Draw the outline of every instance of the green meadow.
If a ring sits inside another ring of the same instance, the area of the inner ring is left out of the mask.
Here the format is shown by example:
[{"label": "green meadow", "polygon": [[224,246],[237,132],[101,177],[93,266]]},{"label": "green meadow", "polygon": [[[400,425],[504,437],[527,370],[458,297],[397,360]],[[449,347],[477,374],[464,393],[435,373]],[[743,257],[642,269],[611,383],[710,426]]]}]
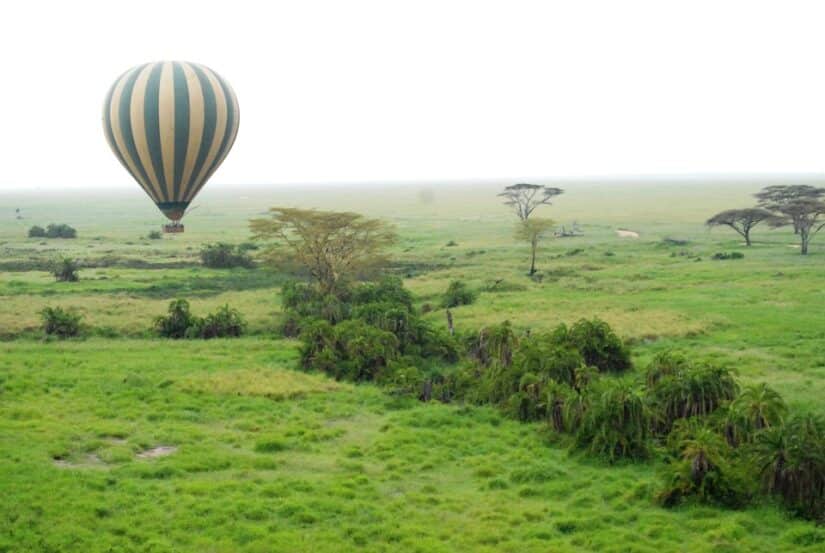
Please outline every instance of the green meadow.
[{"label": "green meadow", "polygon": [[[592,316],[606,320],[631,347],[636,372],[658,353],[672,349],[734,369],[741,384],[769,383],[796,412],[825,412],[825,233],[813,240],[809,256],[801,256],[791,230],[756,227],[750,248],[732,230],[705,228],[703,221],[722,209],[750,206],[761,182],[562,183],[565,193],[535,213],[583,230],[581,236],[548,239],[539,247],[539,279],[528,279],[529,247],[513,239],[516,218],[496,196],[501,183],[374,186],[208,188],[180,234],[147,239],[163,223],[150,201],[137,193],[35,191],[0,194],[0,551],[156,552],[381,551],[612,551],[616,552],[823,551],[825,529],[792,517],[768,498],[739,511],[689,503],[669,510],[654,503],[662,466],[653,460],[612,466],[569,450],[568,440],[538,423],[522,424],[489,407],[419,402],[371,385],[353,385],[297,370],[298,341],[280,338],[280,288],[288,277],[276,267],[222,270],[201,267],[198,254],[204,243],[249,241],[248,221],[275,205],[355,211],[395,223],[399,236],[390,271],[401,277],[433,324],[447,327],[440,299],[451,280],[460,279],[481,293],[474,304],[452,309],[457,329],[471,330],[508,320],[520,331],[539,331]],[[152,321],[176,298],[188,299],[196,315],[227,304],[243,313],[250,327],[242,339],[162,341],[151,334]],[[39,311],[57,305],[83,314],[84,337],[62,341],[42,337]],[[64,222],[78,229],[77,239],[26,238],[29,226]],[[56,282],[47,268],[62,256],[81,262],[79,282]],[[743,252],[743,259],[713,260],[719,252]],[[638,237],[621,237],[617,230],[633,231]]]}]

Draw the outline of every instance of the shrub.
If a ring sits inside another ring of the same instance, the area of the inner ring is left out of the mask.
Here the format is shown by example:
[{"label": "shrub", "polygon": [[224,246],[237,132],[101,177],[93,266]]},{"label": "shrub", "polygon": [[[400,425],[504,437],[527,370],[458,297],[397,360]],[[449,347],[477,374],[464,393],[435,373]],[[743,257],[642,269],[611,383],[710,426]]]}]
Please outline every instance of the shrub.
[{"label": "shrub", "polygon": [[475,335],[471,335],[465,338],[468,354],[483,366],[489,366],[495,363],[507,366],[511,364],[515,350],[518,345],[518,339],[509,320],[502,323],[483,328]]},{"label": "shrub", "polygon": [[51,336],[55,336],[61,339],[78,336],[81,330],[81,323],[82,317],[80,314],[71,312],[59,307],[47,307],[40,311],[42,323],[42,327],[46,335]]},{"label": "shrub", "polygon": [[404,307],[408,311],[413,311],[413,296],[408,290],[404,288],[401,279],[394,277],[384,277],[376,283],[364,283],[354,289],[352,296],[352,303],[357,304],[382,303],[397,304]]},{"label": "shrub", "polygon": [[39,237],[46,237],[46,231],[42,226],[34,225],[29,229],[28,233],[28,237],[32,238]]},{"label": "shrub", "polygon": [[686,356],[680,353],[671,351],[665,351],[655,356],[647,367],[646,376],[646,382],[649,387],[654,387],[663,377],[670,376],[682,371],[690,368],[690,363]]},{"label": "shrub", "polygon": [[79,280],[77,272],[79,268],[77,263],[73,260],[69,258],[65,258],[57,263],[53,271],[53,274],[56,280],[60,282],[75,282]]},{"label": "shrub", "polygon": [[196,323],[195,317],[191,314],[190,310],[189,301],[182,299],[178,299],[170,302],[166,316],[157,317],[154,322],[154,327],[157,333],[162,337],[177,339],[186,337],[188,329]]},{"label": "shrub", "polygon": [[583,357],[586,365],[596,367],[603,372],[622,372],[632,367],[629,350],[606,322],[596,319],[591,320],[581,319],[568,330],[565,325],[561,325],[553,332],[557,340],[566,342],[579,351]]},{"label": "shrub", "polygon": [[752,442],[757,433],[768,428],[781,425],[787,413],[787,408],[781,396],[775,391],[763,383],[763,384],[748,387],[733,401],[728,410],[725,425],[725,434],[729,444],[735,447],[743,443]]},{"label": "shrub", "polygon": [[800,516],[821,522],[825,520],[825,420],[818,416],[807,415],[803,417],[794,417],[783,425],[770,427],[758,435],[754,444],[754,460],[765,491],[781,498],[786,507]]},{"label": "shrub", "polygon": [[157,240],[162,239],[162,233],[159,231],[155,230],[148,232],[147,238],[151,240]]},{"label": "shrub", "polygon": [[77,232],[73,227],[65,224],[49,224],[46,229],[45,234],[46,238],[58,238],[71,239],[76,238]]},{"label": "shrub", "polygon": [[196,337],[205,339],[229,337],[238,337],[242,335],[246,328],[246,322],[238,310],[231,308],[227,305],[223,305],[214,313],[209,314],[202,319],[196,320],[192,326],[186,331],[186,337]]},{"label": "shrub", "polygon": [[202,247],[200,251],[201,260],[203,265],[210,268],[233,268],[237,267],[252,268],[254,263],[248,253],[236,246],[229,244],[220,242],[213,244],[207,244]]},{"label": "shrub", "polygon": [[666,484],[657,496],[657,500],[667,508],[677,505],[686,497],[696,497],[699,501],[733,507],[741,507],[747,502],[749,495],[743,472],[737,465],[734,459],[733,452],[722,436],[706,426],[696,423],[696,419],[678,421],[668,439],[668,443],[677,457],[666,468]]},{"label": "shrub", "polygon": [[469,289],[465,283],[459,280],[455,280],[450,283],[442,301],[442,305],[447,308],[457,307],[474,303],[477,297],[477,293]]},{"label": "shrub", "polygon": [[697,366],[689,365],[661,378],[649,391],[651,403],[655,414],[655,429],[662,433],[668,433],[677,419],[707,415],[713,412],[725,403],[734,399],[738,392],[738,386],[729,369],[707,365]]},{"label": "shrub", "polygon": [[741,252],[729,252],[731,253],[723,252],[716,252],[710,259],[717,260],[733,260],[740,259],[744,258],[744,254]]},{"label": "shrub", "polygon": [[622,458],[639,459],[647,457],[649,453],[648,432],[650,417],[641,393],[626,383],[617,381],[605,384],[598,390],[594,391],[576,435],[576,445],[591,454],[600,456],[612,462]]}]

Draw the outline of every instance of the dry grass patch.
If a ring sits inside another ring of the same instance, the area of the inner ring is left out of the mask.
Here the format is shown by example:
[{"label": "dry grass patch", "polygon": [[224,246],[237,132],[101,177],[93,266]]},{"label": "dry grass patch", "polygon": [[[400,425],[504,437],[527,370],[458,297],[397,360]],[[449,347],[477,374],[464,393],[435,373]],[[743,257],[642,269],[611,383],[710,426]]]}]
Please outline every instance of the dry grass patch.
[{"label": "dry grass patch", "polygon": [[312,393],[329,392],[341,389],[346,386],[322,376],[286,370],[259,368],[251,369],[237,369],[189,377],[181,381],[179,385],[187,391],[221,394],[252,396],[261,396],[276,400],[290,399]]}]

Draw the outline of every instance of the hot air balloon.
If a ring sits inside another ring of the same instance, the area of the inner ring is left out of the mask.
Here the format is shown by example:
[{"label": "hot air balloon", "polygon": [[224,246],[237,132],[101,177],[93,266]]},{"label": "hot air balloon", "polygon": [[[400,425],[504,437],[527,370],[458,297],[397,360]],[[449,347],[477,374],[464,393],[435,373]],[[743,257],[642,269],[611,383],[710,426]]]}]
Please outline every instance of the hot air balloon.
[{"label": "hot air balloon", "polygon": [[120,162],[172,223],[164,226],[165,232],[183,232],[183,225],[179,222],[194,198],[223,161],[233,145],[239,128],[239,108],[237,98],[228,83],[214,71],[200,64],[178,61],[165,61],[135,66],[117,79],[107,94],[103,111],[103,126],[107,141]]}]

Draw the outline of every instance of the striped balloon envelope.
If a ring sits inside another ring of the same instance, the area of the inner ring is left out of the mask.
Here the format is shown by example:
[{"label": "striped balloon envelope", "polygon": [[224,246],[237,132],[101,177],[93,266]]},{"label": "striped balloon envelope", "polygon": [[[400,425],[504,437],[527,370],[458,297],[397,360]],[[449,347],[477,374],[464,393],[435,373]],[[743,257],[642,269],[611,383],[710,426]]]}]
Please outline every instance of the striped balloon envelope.
[{"label": "striped balloon envelope", "polygon": [[239,108],[237,98],[228,83],[215,72],[200,64],[178,61],[165,61],[136,66],[119,77],[107,94],[103,111],[103,125],[107,141],[120,162],[156,204],[165,216],[177,224],[194,198],[223,161],[234,143],[239,127]]}]

